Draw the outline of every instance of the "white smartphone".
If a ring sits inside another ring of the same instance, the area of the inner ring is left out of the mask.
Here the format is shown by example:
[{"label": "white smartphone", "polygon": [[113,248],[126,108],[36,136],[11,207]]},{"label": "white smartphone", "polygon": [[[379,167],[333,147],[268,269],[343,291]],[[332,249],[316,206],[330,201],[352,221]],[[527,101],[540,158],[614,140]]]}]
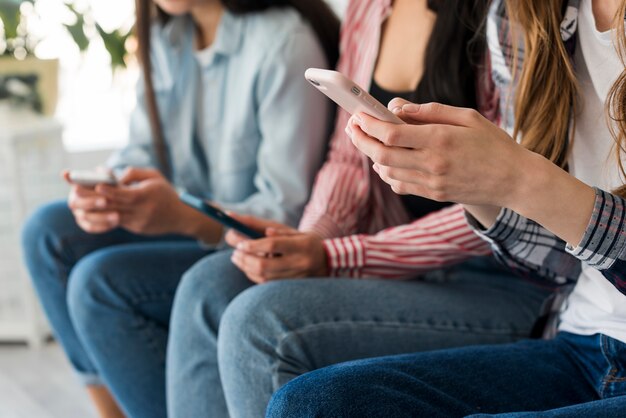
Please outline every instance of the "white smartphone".
[{"label": "white smartphone", "polygon": [[353,115],[361,112],[383,121],[396,124],[404,124],[404,122],[386,107],[374,98],[366,91],[344,75],[336,71],[313,68],[309,68],[305,73],[305,78],[320,91],[340,106],[349,113]]},{"label": "white smartphone", "polygon": [[70,183],[86,187],[94,187],[98,184],[117,185],[117,180],[113,174],[109,172],[103,171],[77,170],[71,170],[68,175]]}]

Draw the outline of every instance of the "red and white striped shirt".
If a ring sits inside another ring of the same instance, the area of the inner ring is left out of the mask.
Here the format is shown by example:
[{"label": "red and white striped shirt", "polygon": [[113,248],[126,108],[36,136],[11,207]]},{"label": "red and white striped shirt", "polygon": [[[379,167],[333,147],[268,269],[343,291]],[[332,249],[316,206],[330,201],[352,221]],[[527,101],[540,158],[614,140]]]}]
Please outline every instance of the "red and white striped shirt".
[{"label": "red and white striped shirt", "polygon": [[[323,237],[331,276],[354,277],[409,278],[419,273],[461,261],[473,256],[491,254],[490,246],[475,234],[466,221],[463,207],[454,205],[411,223],[400,197],[372,170],[370,160],[355,148],[344,130],[351,115],[339,108],[327,160],[317,176],[311,197],[300,224],[300,230],[313,232]],[[375,64],[378,56],[382,25],[391,13],[392,0],[352,0],[347,9],[341,32],[341,55],[337,69],[365,89],[369,89]]]}]

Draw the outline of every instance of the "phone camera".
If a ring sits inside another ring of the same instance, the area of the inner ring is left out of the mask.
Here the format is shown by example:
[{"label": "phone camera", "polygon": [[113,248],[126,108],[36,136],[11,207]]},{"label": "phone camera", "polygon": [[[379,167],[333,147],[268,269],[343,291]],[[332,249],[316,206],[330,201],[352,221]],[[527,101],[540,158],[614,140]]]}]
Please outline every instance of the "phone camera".
[{"label": "phone camera", "polygon": [[361,93],[361,89],[355,86],[353,86],[351,90],[354,95],[359,96]]},{"label": "phone camera", "polygon": [[318,87],[320,86],[320,83],[313,79],[308,79],[309,82],[314,85]]}]

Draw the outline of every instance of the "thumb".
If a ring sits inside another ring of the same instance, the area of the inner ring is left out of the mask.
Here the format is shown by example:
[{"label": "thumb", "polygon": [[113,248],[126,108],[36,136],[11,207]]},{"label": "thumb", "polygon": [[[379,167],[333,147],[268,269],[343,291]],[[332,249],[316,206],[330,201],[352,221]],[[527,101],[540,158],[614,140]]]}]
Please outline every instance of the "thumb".
[{"label": "thumb", "polygon": [[394,113],[400,112],[399,116],[410,123],[429,124],[443,124],[457,126],[472,126],[480,116],[478,112],[472,109],[456,107],[433,102],[424,104],[404,103],[399,110],[397,105],[394,109]]},{"label": "thumb", "polygon": [[161,176],[160,172],[154,169],[150,168],[142,168],[130,167],[125,170],[119,178],[119,182],[124,185],[126,185],[158,177],[162,177]]},{"label": "thumb", "polygon": [[279,228],[275,227],[270,227],[265,231],[267,236],[269,237],[282,236],[293,236],[300,235],[301,233],[295,229],[289,228],[283,226]]},{"label": "thumb", "polygon": [[398,97],[396,97],[390,101],[388,105],[388,109],[391,110],[394,114],[398,114],[402,113],[402,107],[406,105],[411,104],[411,102],[402,98]]}]

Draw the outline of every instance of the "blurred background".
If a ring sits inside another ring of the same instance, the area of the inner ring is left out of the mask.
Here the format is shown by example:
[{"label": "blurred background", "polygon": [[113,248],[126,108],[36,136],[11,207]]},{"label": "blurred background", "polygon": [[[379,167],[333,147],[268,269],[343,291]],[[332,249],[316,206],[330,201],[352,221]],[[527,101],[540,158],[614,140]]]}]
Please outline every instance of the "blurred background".
[{"label": "blurred background", "polygon": [[[136,44],[132,31],[134,23],[134,0],[0,0],[0,418],[94,417],[93,412],[57,345],[50,341],[50,334],[22,265],[19,240],[22,223],[33,209],[45,202],[66,196],[68,189],[58,175],[63,168],[90,169],[102,164],[113,149],[123,146],[127,142],[129,114],[135,105],[134,89],[139,71],[135,56]],[[348,0],[328,0],[340,17]]]}]

